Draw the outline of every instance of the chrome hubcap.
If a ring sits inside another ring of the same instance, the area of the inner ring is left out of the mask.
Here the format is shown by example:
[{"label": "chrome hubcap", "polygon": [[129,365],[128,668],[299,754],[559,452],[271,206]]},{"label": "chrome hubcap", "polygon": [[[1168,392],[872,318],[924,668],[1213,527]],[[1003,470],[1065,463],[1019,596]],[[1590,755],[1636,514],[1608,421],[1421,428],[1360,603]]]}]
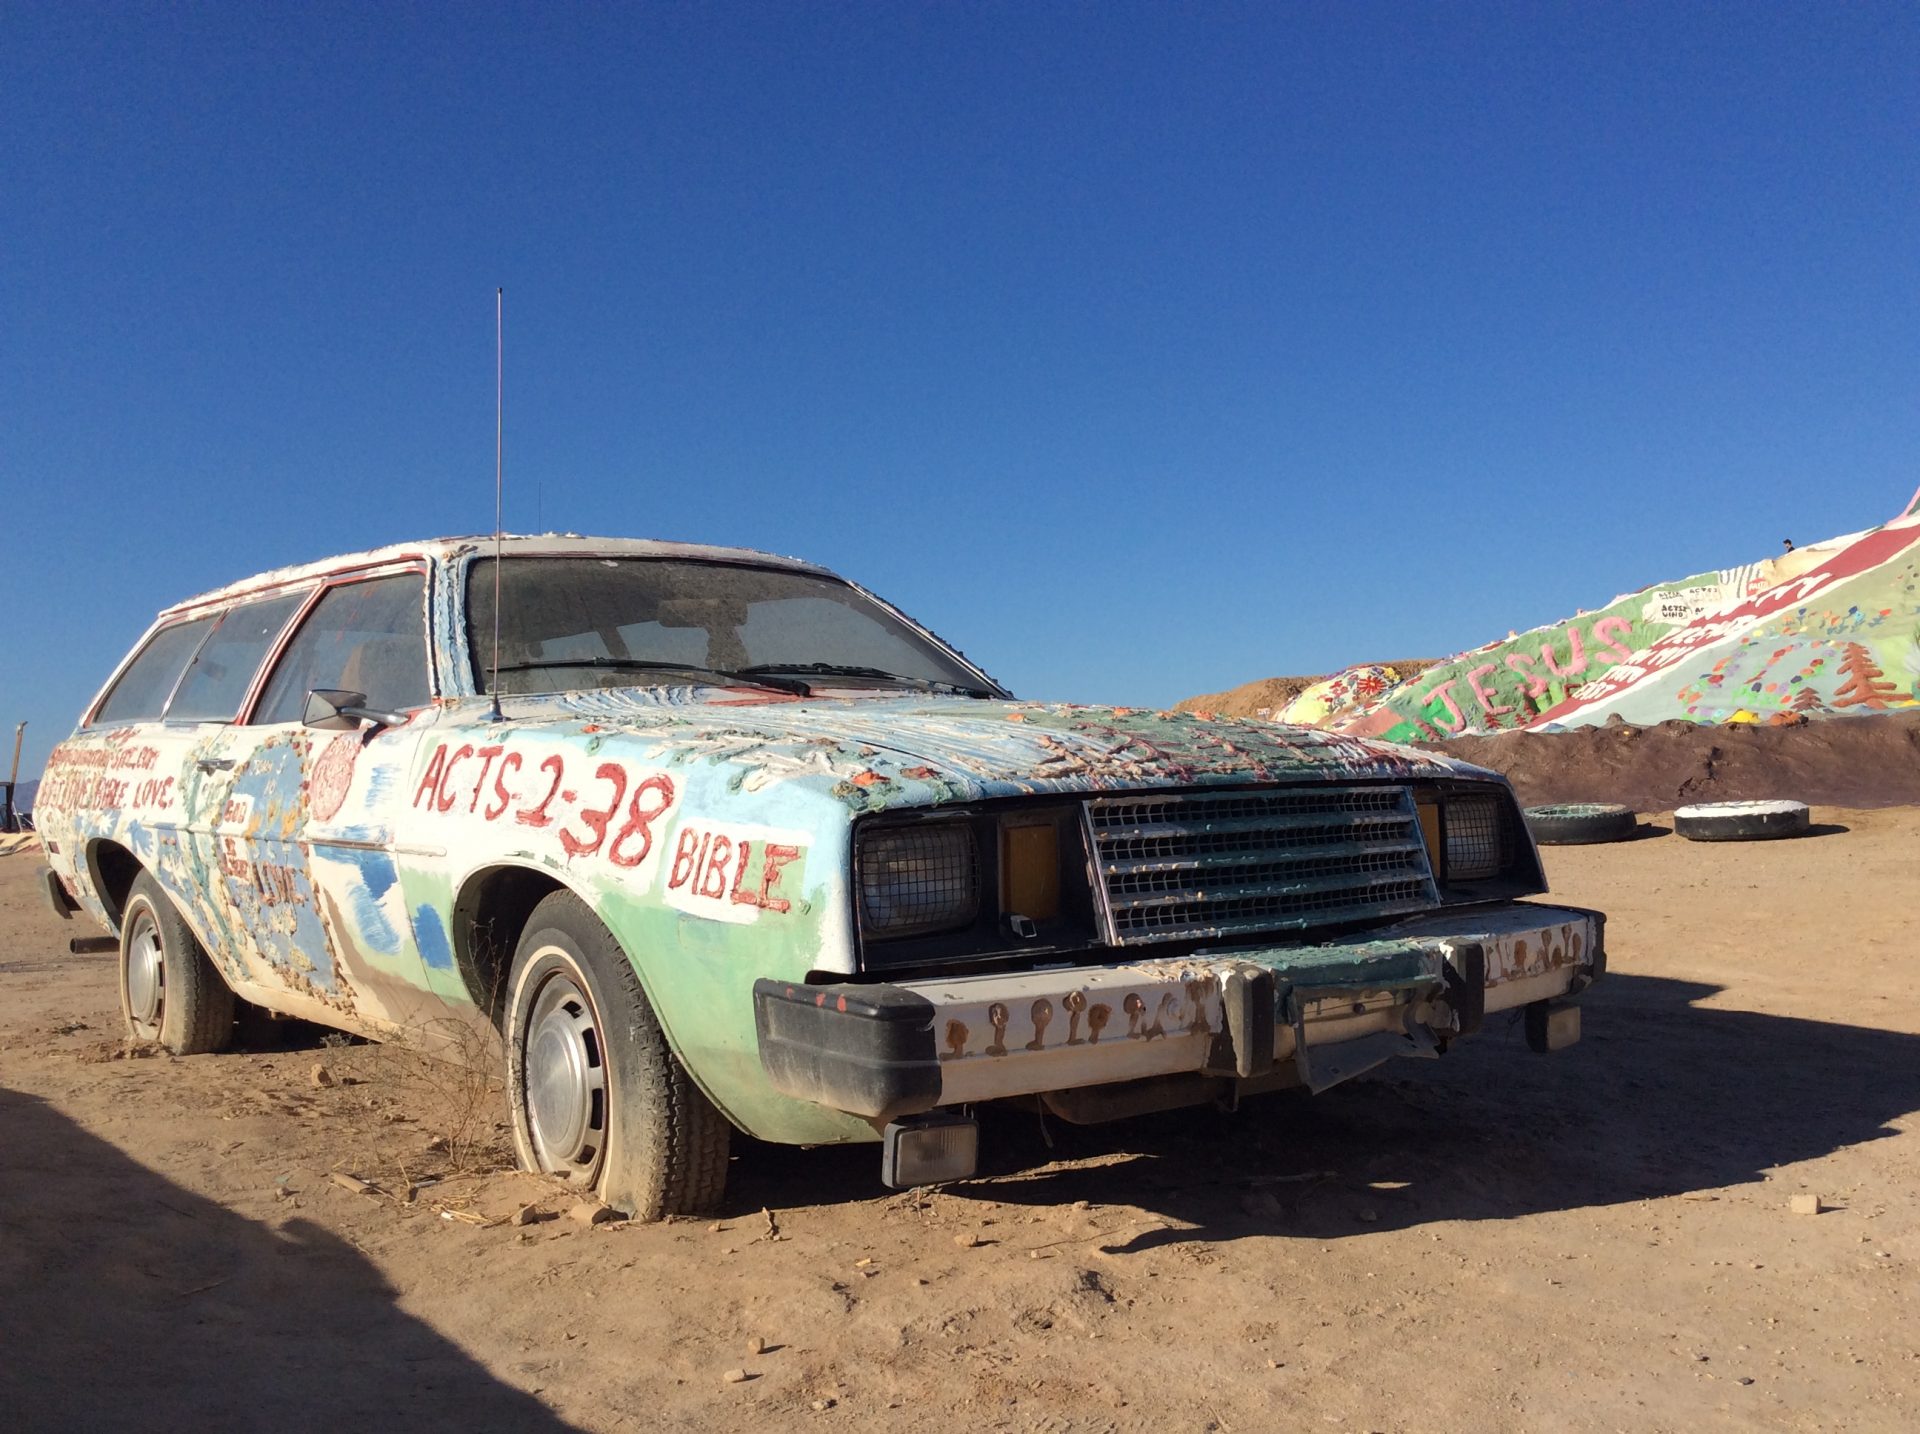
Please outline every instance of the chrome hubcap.
[{"label": "chrome hubcap", "polygon": [[164,1000],[164,953],[156,926],[150,916],[143,912],[136,920],[128,941],[126,960],[126,984],[128,1013],[134,1023],[142,1027],[156,1027],[162,1015]]},{"label": "chrome hubcap", "polygon": [[604,1153],[607,1118],[607,1085],[602,1043],[595,1011],[580,985],[563,973],[549,975],[537,995],[526,1029],[524,1065],[526,1102],[532,1142],[542,1170],[589,1182],[596,1175]]}]

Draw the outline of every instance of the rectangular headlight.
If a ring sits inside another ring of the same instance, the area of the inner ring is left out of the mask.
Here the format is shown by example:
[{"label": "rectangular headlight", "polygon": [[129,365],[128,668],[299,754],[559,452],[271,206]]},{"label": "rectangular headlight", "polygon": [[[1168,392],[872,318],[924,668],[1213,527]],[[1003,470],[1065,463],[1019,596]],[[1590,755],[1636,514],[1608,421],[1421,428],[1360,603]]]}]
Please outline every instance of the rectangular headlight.
[{"label": "rectangular headlight", "polygon": [[934,932],[964,926],[973,921],[979,905],[980,883],[974,831],[968,824],[956,821],[869,830],[863,835],[859,858],[861,911],[864,930],[872,937],[895,937]]},{"label": "rectangular headlight", "polygon": [[1496,876],[1502,867],[1501,814],[1498,796],[1492,795],[1450,796],[1444,801],[1445,859],[1445,880],[1468,881]]}]

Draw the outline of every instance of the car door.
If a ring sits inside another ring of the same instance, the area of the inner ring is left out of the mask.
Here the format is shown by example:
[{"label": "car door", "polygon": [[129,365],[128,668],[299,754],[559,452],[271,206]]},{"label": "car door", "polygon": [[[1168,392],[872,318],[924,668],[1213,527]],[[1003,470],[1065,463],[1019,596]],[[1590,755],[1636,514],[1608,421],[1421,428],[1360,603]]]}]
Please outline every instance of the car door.
[{"label": "car door", "polygon": [[166,707],[164,729],[191,744],[180,772],[181,835],[191,879],[189,919],[230,982],[240,989],[259,985],[271,972],[260,946],[269,933],[259,922],[237,919],[231,886],[258,879],[220,839],[230,820],[238,785],[247,776],[248,744],[238,723],[269,655],[315,590],[311,586],[241,601],[219,613],[177,682]]},{"label": "car door", "polygon": [[[224,886],[234,920],[253,929],[286,1010],[383,1036],[432,1018],[441,1008],[428,991],[428,968],[415,941],[393,841],[393,813],[401,807],[433,687],[427,638],[426,572],[409,567],[354,574],[326,586],[307,610],[268,674],[251,714],[225,755],[234,762],[232,787],[218,827],[221,846],[235,873]],[[319,730],[303,725],[307,694],[314,689],[347,689],[364,694],[365,705],[403,720],[346,730]]]}]

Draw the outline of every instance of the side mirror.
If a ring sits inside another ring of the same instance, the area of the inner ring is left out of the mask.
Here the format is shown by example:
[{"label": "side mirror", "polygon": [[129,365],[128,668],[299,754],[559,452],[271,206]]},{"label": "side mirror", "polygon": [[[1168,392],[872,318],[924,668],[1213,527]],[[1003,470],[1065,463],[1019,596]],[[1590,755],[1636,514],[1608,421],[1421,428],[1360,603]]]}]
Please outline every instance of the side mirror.
[{"label": "side mirror", "polygon": [[322,730],[356,730],[364,720],[378,726],[402,725],[407,719],[405,715],[383,712],[368,707],[366,693],[340,689],[313,689],[308,692],[302,718],[303,726]]}]

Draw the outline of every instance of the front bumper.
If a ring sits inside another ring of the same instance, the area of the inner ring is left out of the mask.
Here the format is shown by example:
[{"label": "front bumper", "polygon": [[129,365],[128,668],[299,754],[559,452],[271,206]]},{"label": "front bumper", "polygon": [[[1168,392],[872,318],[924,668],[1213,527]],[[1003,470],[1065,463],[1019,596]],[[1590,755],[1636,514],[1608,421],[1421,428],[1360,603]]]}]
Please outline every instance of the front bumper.
[{"label": "front bumper", "polygon": [[947,1106],[1188,1073],[1324,1089],[1395,1055],[1433,1055],[1445,1041],[1475,1032],[1486,1014],[1575,996],[1604,971],[1604,915],[1575,908],[1515,903],[1478,911],[1430,913],[1370,932],[1363,942],[1205,949],[1183,958],[991,975],[940,977],[890,984],[804,985],[761,979],[754,989],[759,1056],[773,1086],[783,1094],[880,1121]]}]

